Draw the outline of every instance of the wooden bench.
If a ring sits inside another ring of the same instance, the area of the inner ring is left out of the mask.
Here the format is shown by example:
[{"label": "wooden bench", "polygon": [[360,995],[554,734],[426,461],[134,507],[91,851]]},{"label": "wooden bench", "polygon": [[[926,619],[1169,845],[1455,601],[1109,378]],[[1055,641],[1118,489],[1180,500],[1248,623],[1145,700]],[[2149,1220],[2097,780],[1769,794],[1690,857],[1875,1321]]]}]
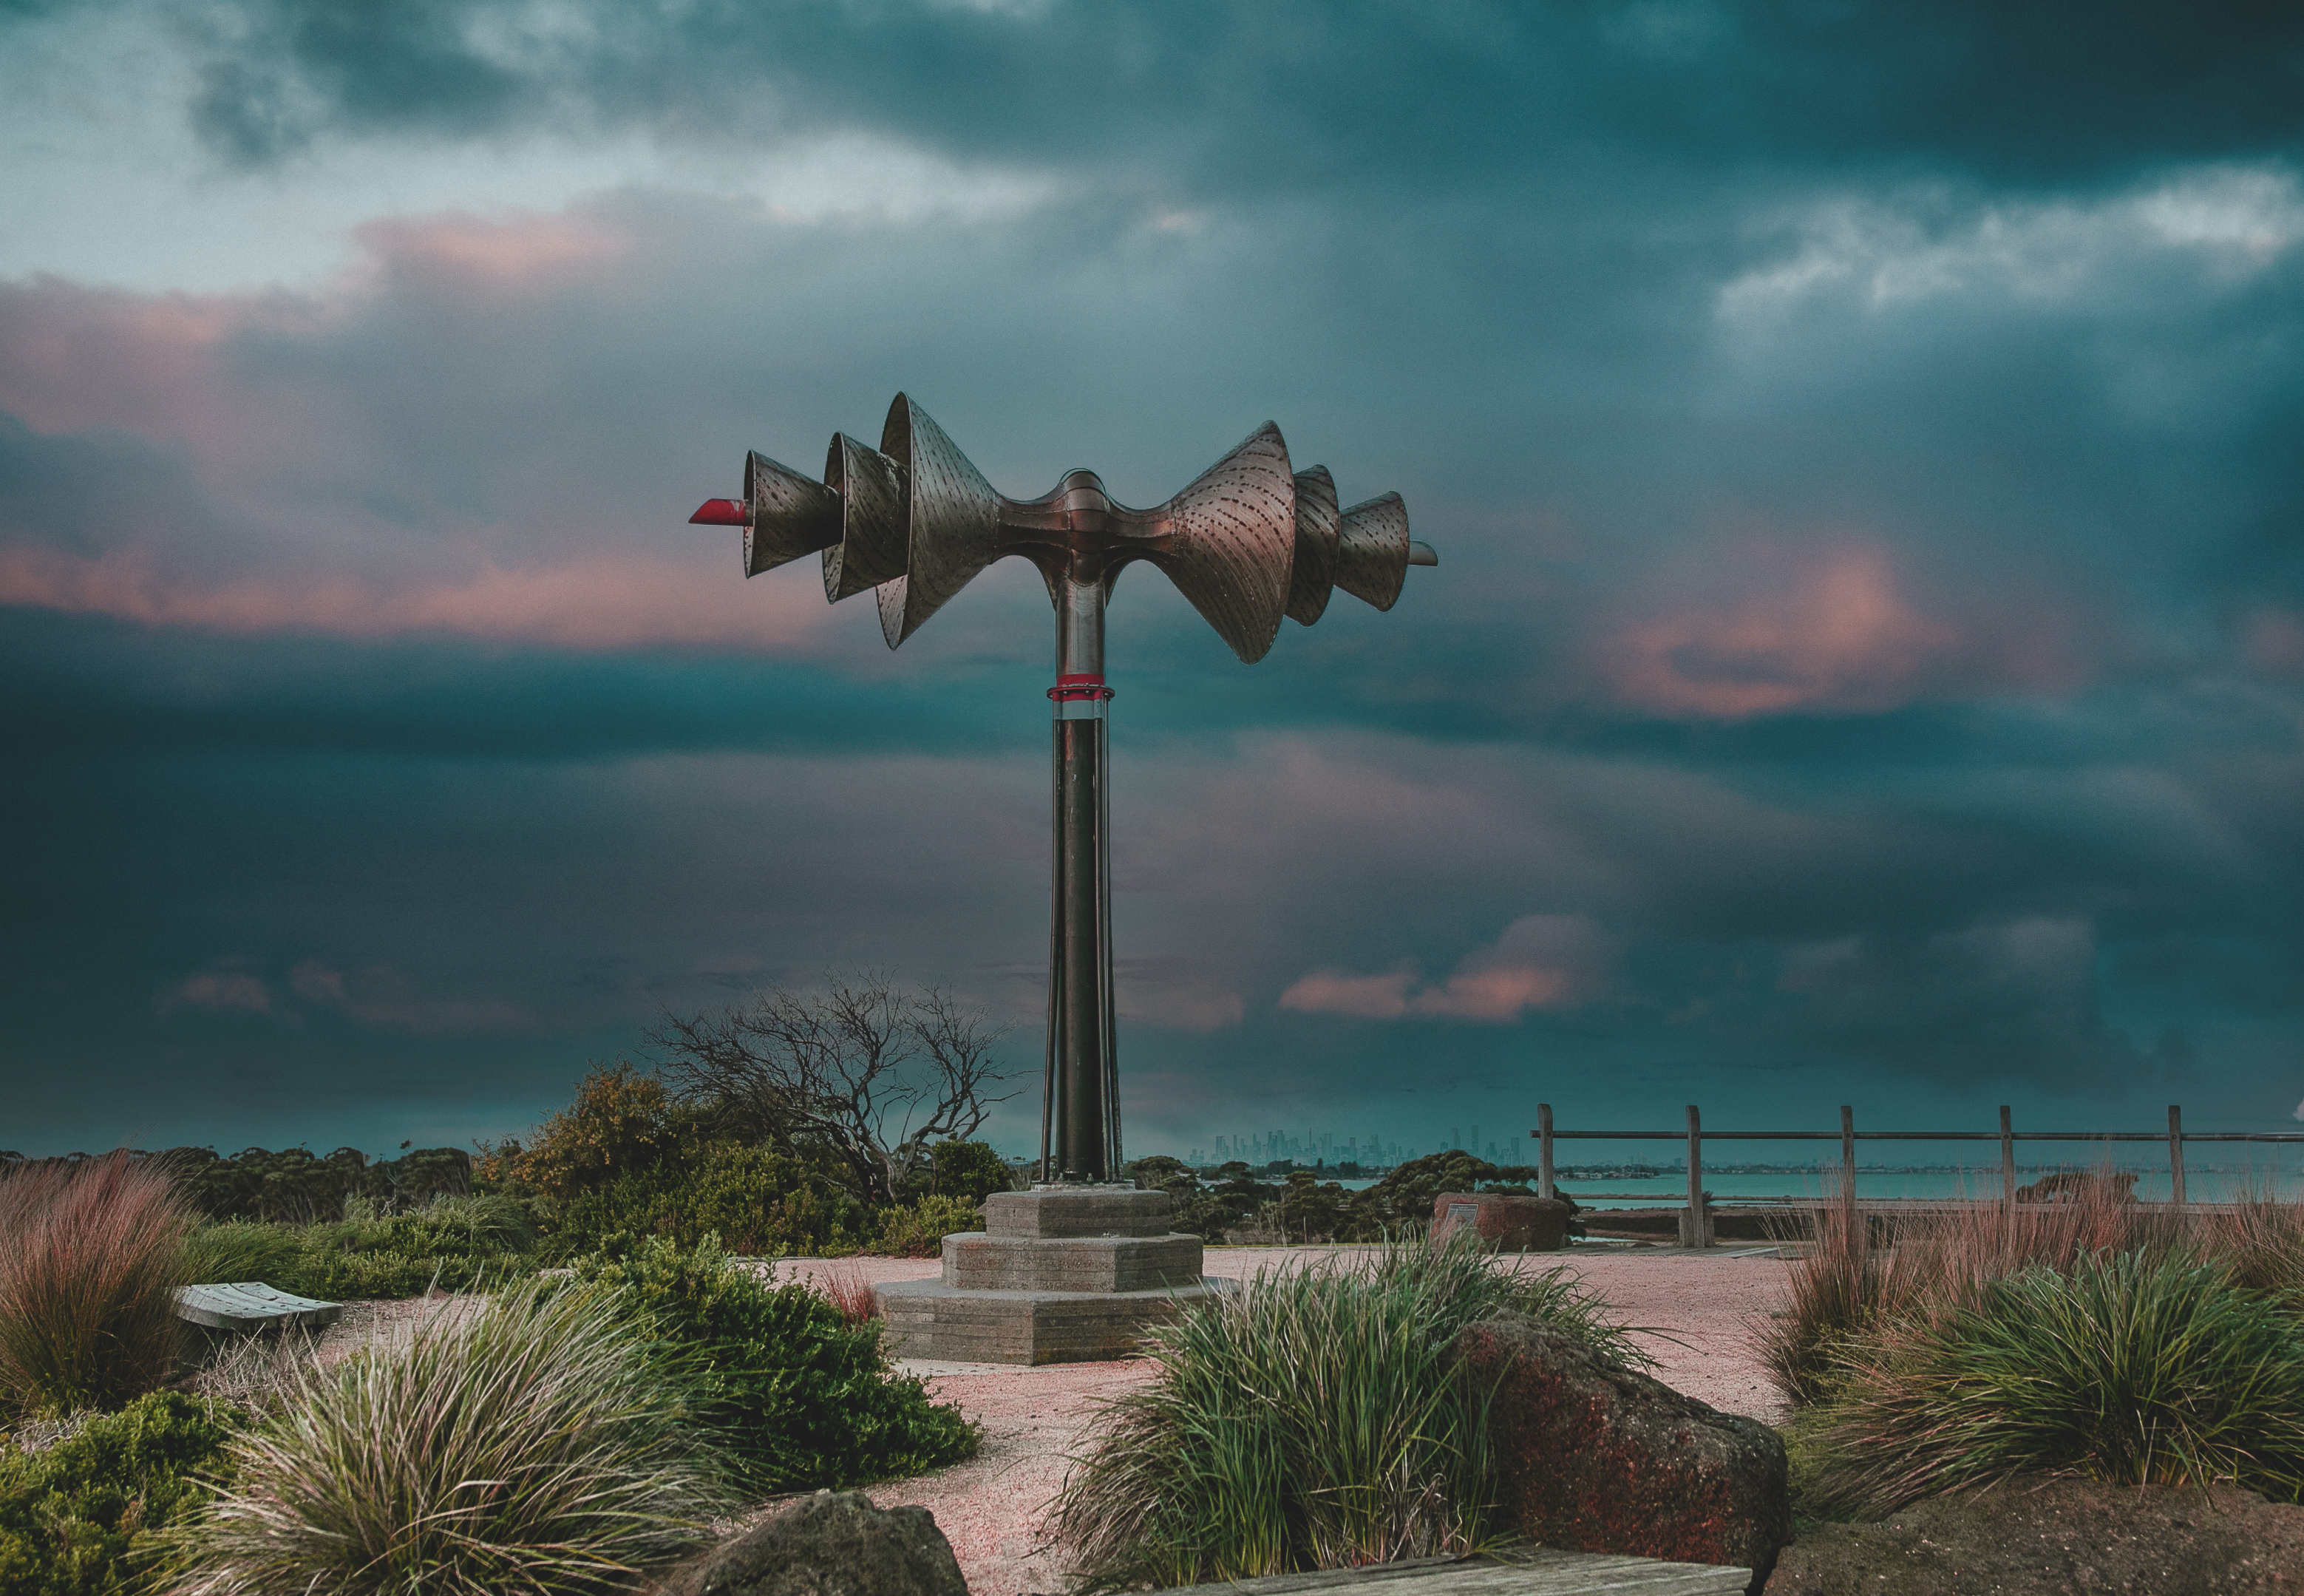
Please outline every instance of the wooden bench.
[{"label": "wooden bench", "polygon": [[1580,1553],[1520,1547],[1470,1558],[1412,1559],[1356,1569],[1258,1577],[1169,1590],[1160,1596],[1288,1596],[1292,1593],[1350,1592],[1353,1596],[1596,1596],[1602,1592],[1628,1592],[1634,1596],[1740,1596],[1750,1584],[1750,1569],[1674,1562],[1621,1555]]},{"label": "wooden bench", "polygon": [[273,1327],[318,1328],[335,1322],[343,1312],[343,1304],[301,1297],[277,1290],[261,1282],[194,1285],[179,1288],[175,1294],[175,1313],[181,1319],[208,1329],[237,1332],[249,1332]]}]

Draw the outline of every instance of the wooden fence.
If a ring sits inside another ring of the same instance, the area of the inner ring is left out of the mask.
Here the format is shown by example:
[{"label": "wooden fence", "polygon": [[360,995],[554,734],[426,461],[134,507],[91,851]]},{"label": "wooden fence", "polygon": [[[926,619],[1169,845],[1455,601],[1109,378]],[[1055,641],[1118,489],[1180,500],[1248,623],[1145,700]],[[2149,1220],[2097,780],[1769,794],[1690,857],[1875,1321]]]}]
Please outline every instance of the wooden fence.
[{"label": "wooden fence", "polygon": [[[1712,1231],[1704,1218],[1703,1147],[1706,1141],[1837,1141],[1841,1143],[1842,1179],[1853,1193],[1858,1141],[1948,1142],[1998,1142],[2003,1201],[2014,1202],[2017,1192],[2014,1145],[2018,1142],[2101,1143],[2166,1142],[2173,1205],[2187,1205],[2184,1149],[2187,1142],[2304,1143],[2304,1132],[2185,1132],[2179,1105],[2169,1106],[2167,1132],[2103,1132],[2019,1131],[2013,1127],[2010,1106],[2000,1106],[1998,1131],[1858,1131],[1851,1106],[1840,1107],[1840,1129],[1703,1131],[1698,1106],[1686,1107],[1686,1194],[1680,1224],[1682,1244],[1710,1246]],[[1674,1131],[1561,1130],[1555,1127],[1552,1106],[1539,1103],[1537,1128],[1539,1193],[1546,1197],[1554,1196],[1554,1143],[1559,1141],[1678,1141],[1684,1133]],[[1801,1199],[1747,1199],[1741,1202],[1798,1201]],[[1613,1197],[1639,1197],[1641,1193],[1588,1193]],[[1670,1201],[1677,1193],[1660,1193],[1659,1201]]]}]

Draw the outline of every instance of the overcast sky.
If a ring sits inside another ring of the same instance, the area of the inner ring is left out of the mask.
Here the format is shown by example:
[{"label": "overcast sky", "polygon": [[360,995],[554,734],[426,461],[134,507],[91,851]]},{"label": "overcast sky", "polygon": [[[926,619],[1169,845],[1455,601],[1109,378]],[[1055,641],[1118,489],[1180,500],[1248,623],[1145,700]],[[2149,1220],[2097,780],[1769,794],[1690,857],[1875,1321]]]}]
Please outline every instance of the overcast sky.
[{"label": "overcast sky", "polygon": [[733,531],[684,525],[699,499],[738,491],[747,448],[812,468],[835,429],[869,438],[902,389],[1013,497],[1089,465],[1129,504],[1158,503],[1266,418],[1351,501],[1393,488],[1442,558],[1385,615],[1347,598],[1246,667],[1148,567],[1120,585],[1110,624],[1122,1071],[1131,1152],[1275,1128],[1435,1144],[1454,1125],[1670,1123],[1692,1101],[1714,1125],[1994,1124],[2150,1129],[2171,1101],[2198,1128],[2294,1129],[2304,1061],[2304,32],[2271,5],[1734,4],[611,4],[571,0],[0,0],[0,1149],[461,1142],[529,1125],[657,1016],[865,965],[950,987],[1016,1026],[1004,1146],[1035,1143],[1046,929],[1048,606],[1029,565],[997,565],[892,655],[865,600],[827,607],[810,562],[745,582]]}]

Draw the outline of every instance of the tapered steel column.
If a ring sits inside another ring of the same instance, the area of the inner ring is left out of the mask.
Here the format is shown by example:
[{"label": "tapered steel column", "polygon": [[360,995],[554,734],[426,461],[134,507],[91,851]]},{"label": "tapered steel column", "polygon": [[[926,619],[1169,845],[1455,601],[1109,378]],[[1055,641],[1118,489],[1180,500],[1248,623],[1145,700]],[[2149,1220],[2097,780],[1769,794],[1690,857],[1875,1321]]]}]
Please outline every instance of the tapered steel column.
[{"label": "tapered steel column", "polygon": [[1057,685],[1048,693],[1054,704],[1054,847],[1046,1111],[1044,1116],[1043,1178],[1099,1181],[1114,1178],[1120,1166],[1111,952],[1106,708],[1113,692],[1103,682],[1104,589],[1102,581],[1067,575],[1062,581],[1058,607]]}]

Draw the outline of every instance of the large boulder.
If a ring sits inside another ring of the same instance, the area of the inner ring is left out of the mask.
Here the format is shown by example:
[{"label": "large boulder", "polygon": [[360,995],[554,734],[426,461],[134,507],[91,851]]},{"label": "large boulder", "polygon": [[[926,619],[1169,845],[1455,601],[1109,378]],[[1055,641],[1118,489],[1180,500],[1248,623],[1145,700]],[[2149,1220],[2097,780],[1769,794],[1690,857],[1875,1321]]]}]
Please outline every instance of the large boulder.
[{"label": "large boulder", "polygon": [[1563,1201],[1512,1193],[1441,1193],[1436,1198],[1429,1238],[1436,1246],[1466,1229],[1474,1232],[1488,1250],[1507,1252],[1562,1251],[1566,1245],[1572,1207]]},{"label": "large boulder", "polygon": [[659,1587],[659,1596],[969,1596],[953,1549],[927,1509],[911,1506],[881,1510],[861,1491],[820,1491],[794,1502],[744,1534],[684,1566]]},{"label": "large boulder", "polygon": [[1522,1316],[1503,1315],[1466,1327],[1456,1344],[1468,1378],[1493,1388],[1490,1430],[1502,1505],[1523,1533],[1542,1546],[1751,1568],[1757,1596],[1792,1532],[1785,1446],[1772,1429],[1752,1419],[1722,1413],[1648,1376],[1605,1364],[1557,1329]]}]

